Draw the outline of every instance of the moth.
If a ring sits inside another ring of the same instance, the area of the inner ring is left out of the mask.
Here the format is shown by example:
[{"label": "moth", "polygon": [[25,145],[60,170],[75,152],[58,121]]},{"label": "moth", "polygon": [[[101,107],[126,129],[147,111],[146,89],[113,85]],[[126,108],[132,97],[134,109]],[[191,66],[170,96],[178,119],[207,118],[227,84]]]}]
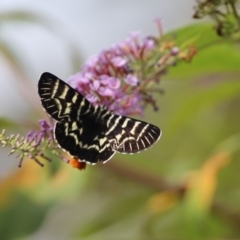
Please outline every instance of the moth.
[{"label": "moth", "polygon": [[146,122],[123,116],[114,113],[110,111],[104,106],[99,105],[93,106],[85,97],[59,78],[50,73],[46,72],[42,74],[38,83],[38,91],[42,105],[46,112],[55,120],[54,133],[54,137],[59,146],[66,151],[72,156],[78,159],[82,162],[93,164],[100,162],[104,163],[111,159],[116,152],[132,154],[140,152],[148,148],[158,141],[161,135],[161,131],[158,127]]}]

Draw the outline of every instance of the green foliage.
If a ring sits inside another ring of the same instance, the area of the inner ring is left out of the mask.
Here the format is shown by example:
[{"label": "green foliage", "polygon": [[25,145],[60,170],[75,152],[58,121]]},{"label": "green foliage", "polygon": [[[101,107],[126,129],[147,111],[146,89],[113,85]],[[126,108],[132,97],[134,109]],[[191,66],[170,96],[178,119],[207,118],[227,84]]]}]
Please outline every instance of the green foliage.
[{"label": "green foliage", "polygon": [[126,199],[121,199],[121,201],[117,201],[111,204],[105,208],[105,216],[103,219],[102,212],[97,216],[96,216],[90,221],[85,223],[78,227],[81,229],[76,235],[79,239],[95,234],[97,234],[107,228],[111,227],[115,224],[124,221],[133,215],[135,215],[144,204],[144,202],[147,200],[145,195],[139,195],[135,196],[132,196]]},{"label": "green foliage", "polygon": [[[128,239],[191,239],[236,238],[240,237],[239,187],[240,151],[240,130],[239,126],[240,118],[239,106],[240,102],[240,70],[239,66],[240,60],[239,48],[235,43],[218,37],[207,24],[189,26],[164,36],[166,38],[174,37],[175,43],[182,48],[190,44],[196,46],[198,53],[191,62],[178,64],[175,68],[171,68],[160,86],[166,93],[158,97],[159,112],[153,112],[149,108],[146,113],[146,120],[161,127],[163,134],[158,144],[146,152],[131,156],[116,155],[115,159],[105,165],[90,166],[83,172],[74,170],[64,163],[54,163],[59,160],[53,157],[53,163],[49,163],[49,167],[35,169],[33,161],[29,161],[22,169],[5,179],[0,186],[0,192],[3,199],[0,203],[0,231],[5,240],[29,236],[35,231],[40,234],[44,229],[43,223],[47,223],[52,234],[65,234],[66,222],[72,225],[71,232],[67,238],[82,239],[105,239],[122,237]],[[61,207],[65,209],[61,227],[54,225],[54,219]],[[11,123],[3,119],[1,125],[12,127]]]},{"label": "green foliage", "polygon": [[3,208],[1,206],[1,213],[0,226],[1,238],[8,240],[9,239],[19,239],[26,236],[26,234],[30,234],[37,230],[37,229],[44,220],[45,217],[51,206],[51,204],[42,204],[34,201],[26,195],[16,191],[9,197],[12,199],[8,205]]},{"label": "green foliage", "polygon": [[12,120],[5,118],[1,117],[3,118],[0,118],[0,128],[3,129],[12,129],[16,130],[15,129],[17,130],[19,127],[19,125],[15,122],[12,121]]}]

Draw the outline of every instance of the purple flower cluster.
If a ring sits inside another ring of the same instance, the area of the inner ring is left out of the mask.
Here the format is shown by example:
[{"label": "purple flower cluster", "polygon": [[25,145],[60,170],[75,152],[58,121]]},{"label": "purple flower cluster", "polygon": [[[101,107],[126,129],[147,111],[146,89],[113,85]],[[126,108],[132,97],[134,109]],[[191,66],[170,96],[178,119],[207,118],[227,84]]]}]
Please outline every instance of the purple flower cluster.
[{"label": "purple flower cluster", "polygon": [[32,131],[34,130],[29,131],[26,137],[26,140],[29,142],[33,142],[37,147],[40,144],[43,139],[48,139],[48,141],[52,141],[53,139],[53,128],[46,120],[42,119],[41,118],[38,122],[40,126],[40,131]]},{"label": "purple flower cluster", "polygon": [[[196,49],[193,45],[183,49],[178,48],[171,39],[164,39],[162,35],[161,19],[154,19],[160,35],[156,37],[152,36],[141,38],[138,32],[133,33],[125,40],[107,49],[103,50],[97,55],[93,56],[82,66],[81,71],[72,76],[67,80],[70,85],[88,99],[94,105],[103,105],[117,114],[126,116],[133,115],[143,115],[143,110],[147,105],[151,105],[154,110],[159,110],[152,93],[163,93],[162,89],[158,88],[158,85],[162,76],[166,71],[169,66],[174,66],[177,60],[191,61],[196,53]],[[53,124],[43,120],[39,120],[40,131],[30,131],[25,138],[19,139],[19,135],[7,137],[4,130],[0,135],[0,143],[3,146],[8,146],[12,148],[10,154],[15,153],[20,160],[20,167],[24,158],[31,158],[40,165],[43,166],[39,159],[45,158],[47,160],[51,160],[44,154],[47,149],[52,151],[51,153],[73,166],[79,169],[85,169],[85,163],[81,163],[75,158],[68,160],[63,157],[61,150],[57,147],[53,137]]]},{"label": "purple flower cluster", "polygon": [[126,40],[109,48],[102,51],[97,55],[91,57],[82,67],[81,71],[71,77],[67,80],[70,85],[82,94],[94,105],[105,105],[110,110],[118,114],[123,115],[139,114],[140,116],[143,112],[143,95],[141,91],[142,90],[141,86],[144,80],[142,79],[141,68],[137,72],[134,67],[144,61],[150,54],[156,43],[151,39],[147,38],[141,39],[140,38],[138,33],[132,33]]},{"label": "purple flower cluster", "polygon": [[52,161],[46,156],[45,156],[43,152],[45,151],[47,147],[51,147],[54,143],[53,138],[53,126],[50,124],[45,120],[41,119],[39,122],[40,127],[40,131],[32,131],[34,130],[29,131],[25,138],[22,138],[23,142],[18,144],[18,145],[22,147],[18,149],[23,153],[19,155],[20,158],[19,167],[21,167],[23,161],[26,156],[33,159],[36,162],[41,166],[43,166],[43,165],[38,159],[39,155],[40,156],[49,161]]}]

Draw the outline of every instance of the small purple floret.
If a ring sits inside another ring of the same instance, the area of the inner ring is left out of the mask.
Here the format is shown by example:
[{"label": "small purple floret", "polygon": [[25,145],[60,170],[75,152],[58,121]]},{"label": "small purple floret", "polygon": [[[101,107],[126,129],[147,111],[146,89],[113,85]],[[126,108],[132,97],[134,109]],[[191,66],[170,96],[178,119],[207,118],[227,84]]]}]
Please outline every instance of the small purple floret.
[{"label": "small purple floret", "polygon": [[137,86],[139,83],[139,81],[136,76],[132,75],[133,74],[128,74],[124,80],[127,84],[133,86]]}]

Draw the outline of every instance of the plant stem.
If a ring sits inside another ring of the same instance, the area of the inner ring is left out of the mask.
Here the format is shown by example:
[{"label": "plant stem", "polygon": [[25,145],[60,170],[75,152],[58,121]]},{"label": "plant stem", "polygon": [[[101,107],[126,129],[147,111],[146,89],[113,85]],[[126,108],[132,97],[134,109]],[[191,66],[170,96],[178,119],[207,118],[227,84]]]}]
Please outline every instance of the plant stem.
[{"label": "plant stem", "polygon": [[232,9],[234,15],[238,22],[239,28],[240,26],[240,18],[236,9],[234,2],[234,0],[230,0],[229,3]]}]

